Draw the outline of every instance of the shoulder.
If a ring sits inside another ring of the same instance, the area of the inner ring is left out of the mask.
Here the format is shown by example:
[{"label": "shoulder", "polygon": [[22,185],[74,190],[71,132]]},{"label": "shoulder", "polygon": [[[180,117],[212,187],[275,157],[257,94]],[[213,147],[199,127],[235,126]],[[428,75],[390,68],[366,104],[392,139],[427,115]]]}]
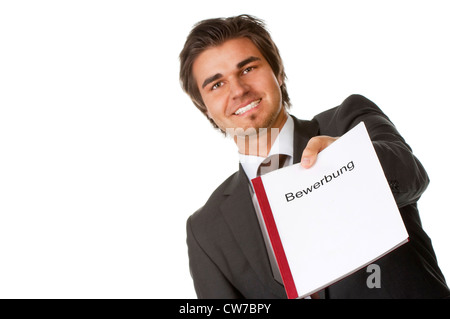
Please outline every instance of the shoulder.
[{"label": "shoulder", "polygon": [[374,116],[384,121],[390,121],[387,117],[376,104],[364,96],[357,94],[353,94],[346,98],[340,105],[318,114],[314,118],[319,124],[321,134],[343,134],[362,121]]},{"label": "shoulder", "polygon": [[204,205],[191,215],[188,219],[188,227],[190,227],[190,230],[194,232],[202,232],[207,231],[210,226],[221,222],[222,216],[220,212],[220,207],[224,201],[227,197],[227,193],[229,188],[235,183],[238,177],[239,172],[235,172],[235,173],[231,175],[214,190]]},{"label": "shoulder", "polygon": [[335,107],[320,113],[313,117],[320,122],[329,121],[335,119],[340,119],[345,118],[349,116],[354,116],[359,114],[363,114],[367,112],[381,112],[380,108],[373,102],[365,97],[361,95],[357,94],[353,94],[348,97],[339,105]]}]

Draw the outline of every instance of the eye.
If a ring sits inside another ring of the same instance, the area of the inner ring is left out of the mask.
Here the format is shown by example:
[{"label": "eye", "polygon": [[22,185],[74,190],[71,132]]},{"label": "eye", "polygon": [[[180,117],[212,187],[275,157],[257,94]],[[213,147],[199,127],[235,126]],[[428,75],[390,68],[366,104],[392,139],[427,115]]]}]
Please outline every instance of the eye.
[{"label": "eye", "polygon": [[218,82],[214,84],[211,88],[211,90],[216,90],[222,86],[223,84],[223,82]]},{"label": "eye", "polygon": [[242,73],[242,74],[246,75],[244,74],[247,74],[254,69],[256,68],[254,67],[248,67],[244,69]]}]

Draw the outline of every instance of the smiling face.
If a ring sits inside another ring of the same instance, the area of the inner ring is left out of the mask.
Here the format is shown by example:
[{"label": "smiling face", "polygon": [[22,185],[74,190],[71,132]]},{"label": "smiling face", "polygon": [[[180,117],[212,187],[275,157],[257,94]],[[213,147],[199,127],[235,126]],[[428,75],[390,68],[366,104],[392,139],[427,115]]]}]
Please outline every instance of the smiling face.
[{"label": "smiling face", "polygon": [[233,129],[266,128],[281,128],[287,117],[287,113],[283,105],[280,86],[283,84],[280,76],[275,74],[266,60],[250,39],[246,38],[230,39],[218,46],[211,47],[202,52],[195,61],[193,67],[193,74],[207,111],[208,116],[214,120],[221,130]]}]

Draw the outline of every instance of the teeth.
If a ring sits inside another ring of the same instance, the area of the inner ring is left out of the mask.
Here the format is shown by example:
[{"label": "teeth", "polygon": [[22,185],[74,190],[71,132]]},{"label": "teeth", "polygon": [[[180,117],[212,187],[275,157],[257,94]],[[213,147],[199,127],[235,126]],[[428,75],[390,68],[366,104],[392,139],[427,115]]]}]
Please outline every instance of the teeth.
[{"label": "teeth", "polygon": [[261,99],[254,101],[246,106],[239,109],[233,114],[238,115],[239,115],[244,113],[255,107],[260,103]]}]

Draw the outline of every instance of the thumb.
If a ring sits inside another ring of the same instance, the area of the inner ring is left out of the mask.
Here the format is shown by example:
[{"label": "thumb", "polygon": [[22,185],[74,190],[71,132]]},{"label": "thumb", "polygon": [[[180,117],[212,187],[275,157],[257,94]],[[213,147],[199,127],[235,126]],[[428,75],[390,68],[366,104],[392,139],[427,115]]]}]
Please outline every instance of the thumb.
[{"label": "thumb", "polygon": [[317,136],[310,139],[302,154],[301,164],[304,168],[308,168],[312,167],[315,163],[317,159],[318,154],[324,149],[338,139],[338,138],[327,136]]}]

